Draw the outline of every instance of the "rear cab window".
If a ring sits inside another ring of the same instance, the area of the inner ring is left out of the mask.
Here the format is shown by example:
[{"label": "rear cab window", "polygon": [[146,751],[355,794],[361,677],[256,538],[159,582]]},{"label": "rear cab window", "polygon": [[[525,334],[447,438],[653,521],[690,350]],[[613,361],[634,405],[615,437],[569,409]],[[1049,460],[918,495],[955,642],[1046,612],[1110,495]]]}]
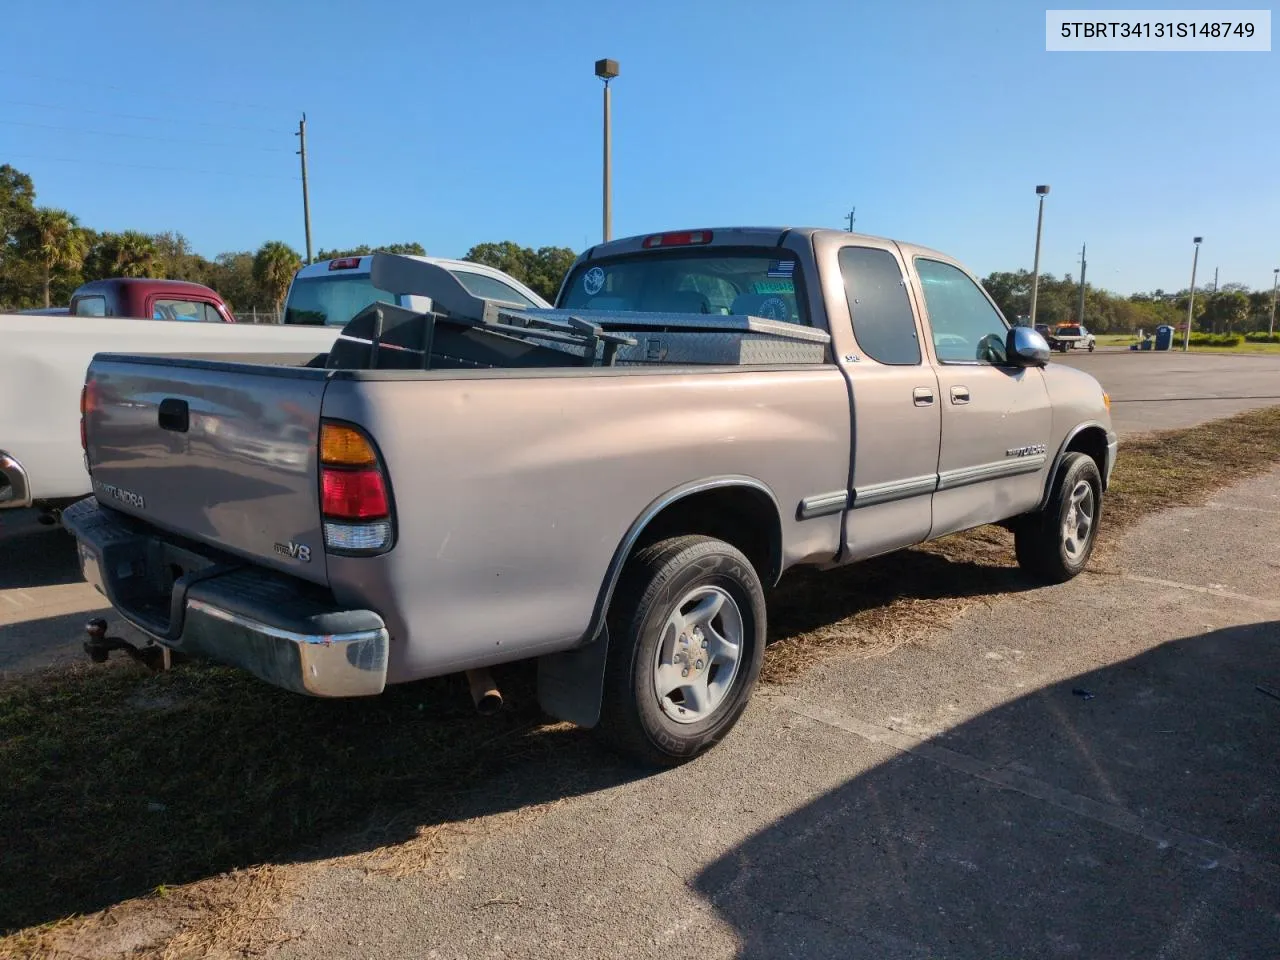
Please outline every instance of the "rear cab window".
[{"label": "rear cab window", "polygon": [[344,326],[363,309],[375,302],[395,304],[397,299],[395,295],[374,286],[368,274],[337,273],[330,275],[296,278],[289,291],[283,322],[290,325]]},{"label": "rear cab window", "polygon": [[922,357],[914,314],[903,274],[897,258],[887,250],[869,247],[847,246],[840,250],[838,258],[855,337],[862,351],[878,363],[890,365],[919,365]]},{"label": "rear cab window", "polygon": [[684,313],[749,316],[810,326],[801,266],[795,253],[781,248],[721,248],[709,247],[631,253],[579,264],[566,283],[559,307],[573,309],[651,313]]}]

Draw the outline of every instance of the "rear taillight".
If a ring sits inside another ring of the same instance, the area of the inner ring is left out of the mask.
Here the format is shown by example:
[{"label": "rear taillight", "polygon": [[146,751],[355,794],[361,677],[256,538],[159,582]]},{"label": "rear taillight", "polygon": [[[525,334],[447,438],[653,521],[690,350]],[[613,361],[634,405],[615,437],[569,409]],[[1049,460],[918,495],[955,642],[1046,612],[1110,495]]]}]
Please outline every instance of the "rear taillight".
[{"label": "rear taillight", "polygon": [[360,264],[360,257],[337,258],[330,261],[328,268],[331,271],[337,270],[358,268]]},{"label": "rear taillight", "polygon": [[350,425],[322,422],[320,434],[321,488],[321,506],[326,548],[331,551],[363,553],[384,551],[392,544],[391,499],[385,475],[374,448],[363,432]]},{"label": "rear taillight", "polygon": [[83,451],[87,452],[87,436],[86,419],[88,415],[96,409],[98,398],[96,384],[92,381],[87,381],[82,387],[80,398],[80,440]]},{"label": "rear taillight", "polygon": [[713,236],[712,231],[704,230],[700,231],[691,231],[669,232],[647,237],[643,242],[643,247],[647,249],[666,247],[697,245],[710,243]]}]

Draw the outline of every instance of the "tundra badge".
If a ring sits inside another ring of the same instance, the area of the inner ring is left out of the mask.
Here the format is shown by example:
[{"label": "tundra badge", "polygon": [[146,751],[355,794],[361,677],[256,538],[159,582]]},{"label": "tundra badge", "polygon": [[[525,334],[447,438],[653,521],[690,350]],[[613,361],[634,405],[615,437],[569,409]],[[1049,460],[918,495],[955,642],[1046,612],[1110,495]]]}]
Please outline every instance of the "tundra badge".
[{"label": "tundra badge", "polygon": [[274,549],[277,554],[295,559],[305,563],[310,562],[311,558],[311,547],[291,541],[287,543],[274,543]]},{"label": "tundra badge", "polygon": [[1033,444],[1033,445],[1011,448],[1006,451],[1006,457],[1022,457],[1045,454],[1047,450],[1046,445],[1042,444]]}]

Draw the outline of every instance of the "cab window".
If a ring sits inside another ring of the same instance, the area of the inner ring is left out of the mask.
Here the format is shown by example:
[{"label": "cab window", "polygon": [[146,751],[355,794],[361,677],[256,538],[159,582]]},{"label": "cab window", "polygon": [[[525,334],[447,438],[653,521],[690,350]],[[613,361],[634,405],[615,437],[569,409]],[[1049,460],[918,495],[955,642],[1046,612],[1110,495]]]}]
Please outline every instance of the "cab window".
[{"label": "cab window", "polygon": [[106,315],[106,305],[104,296],[86,296],[75,299],[72,314],[78,316],[87,316],[102,317]]},{"label": "cab window", "polygon": [[961,270],[950,264],[918,257],[915,264],[923,292],[937,358],[941,363],[983,363],[999,365],[1007,362],[1005,343],[1008,327],[1003,318],[974,281]]},{"label": "cab window", "polygon": [[868,357],[882,364],[897,365],[915,365],[921,362],[921,353],[914,315],[901,270],[896,257],[884,249],[850,246],[840,250],[838,258],[855,336],[859,345]]}]

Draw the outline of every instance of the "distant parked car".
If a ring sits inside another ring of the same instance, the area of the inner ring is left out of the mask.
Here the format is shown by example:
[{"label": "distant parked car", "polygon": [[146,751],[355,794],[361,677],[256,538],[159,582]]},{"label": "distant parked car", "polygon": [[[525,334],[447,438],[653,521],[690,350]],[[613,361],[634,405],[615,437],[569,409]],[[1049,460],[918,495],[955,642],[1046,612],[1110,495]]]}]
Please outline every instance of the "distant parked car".
[{"label": "distant parked car", "polygon": [[235,323],[235,318],[229,308],[216,291],[204,285],[187,281],[141,278],[111,278],[88,282],[80,286],[72,295],[69,311],[74,316],[97,316],[197,322],[218,322]]}]

